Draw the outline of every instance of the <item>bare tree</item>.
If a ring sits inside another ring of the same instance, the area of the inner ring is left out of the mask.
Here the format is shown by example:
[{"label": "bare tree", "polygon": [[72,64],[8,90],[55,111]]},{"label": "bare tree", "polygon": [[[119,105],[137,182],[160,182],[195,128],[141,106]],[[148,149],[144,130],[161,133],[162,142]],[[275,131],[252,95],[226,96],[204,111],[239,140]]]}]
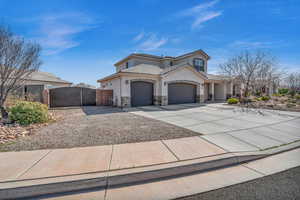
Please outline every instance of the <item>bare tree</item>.
[{"label": "bare tree", "polygon": [[9,116],[4,106],[6,100],[8,95],[13,92],[20,88],[24,83],[27,77],[33,72],[38,70],[41,63],[40,56],[41,48],[38,44],[31,42],[26,42],[23,38],[19,37],[14,34],[6,27],[2,25],[0,28],[0,106],[2,118],[5,119]]},{"label": "bare tree", "polygon": [[294,94],[300,91],[300,74],[299,72],[297,73],[291,73],[285,78],[285,82],[288,87],[290,90],[292,94]]},{"label": "bare tree", "polygon": [[242,97],[246,97],[257,88],[261,88],[269,84],[275,80],[275,78],[279,78],[279,74],[277,71],[275,59],[267,53],[260,51],[252,52],[246,51],[230,59],[225,63],[220,65],[220,69],[222,74],[232,77],[243,86]]}]

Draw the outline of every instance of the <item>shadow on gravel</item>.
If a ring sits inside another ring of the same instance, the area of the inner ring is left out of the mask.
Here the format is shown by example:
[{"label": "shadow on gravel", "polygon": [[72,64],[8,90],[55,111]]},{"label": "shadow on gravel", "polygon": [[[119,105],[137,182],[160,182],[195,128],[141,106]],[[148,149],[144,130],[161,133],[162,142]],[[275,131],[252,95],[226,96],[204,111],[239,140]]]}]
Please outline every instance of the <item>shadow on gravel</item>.
[{"label": "shadow on gravel", "polygon": [[81,107],[82,111],[87,115],[95,115],[108,114],[124,112],[121,108],[114,107],[108,106],[83,106],[85,107]]}]

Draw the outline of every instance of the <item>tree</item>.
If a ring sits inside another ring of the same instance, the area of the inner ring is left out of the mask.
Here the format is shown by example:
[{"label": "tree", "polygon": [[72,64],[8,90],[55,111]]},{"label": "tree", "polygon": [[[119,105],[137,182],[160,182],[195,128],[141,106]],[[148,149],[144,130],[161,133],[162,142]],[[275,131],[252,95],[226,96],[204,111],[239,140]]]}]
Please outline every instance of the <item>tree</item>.
[{"label": "tree", "polygon": [[289,89],[291,94],[294,95],[298,92],[300,91],[300,73],[290,73],[286,78],[285,80],[286,84],[287,85]]},{"label": "tree", "polygon": [[29,75],[33,72],[38,70],[41,63],[40,57],[41,47],[37,44],[33,42],[27,42],[22,38],[14,34],[5,26],[1,25],[0,28],[0,107],[2,118],[5,119],[9,116],[4,106],[8,95],[13,92],[20,88],[24,83]]},{"label": "tree", "polygon": [[275,58],[267,53],[260,51],[253,52],[245,51],[234,57],[229,59],[226,63],[222,64],[219,66],[222,74],[233,77],[236,82],[240,83],[243,87],[242,97],[246,98],[251,92],[255,92],[256,89],[262,90],[265,87],[275,83],[276,79],[280,78],[280,73],[276,65]]}]

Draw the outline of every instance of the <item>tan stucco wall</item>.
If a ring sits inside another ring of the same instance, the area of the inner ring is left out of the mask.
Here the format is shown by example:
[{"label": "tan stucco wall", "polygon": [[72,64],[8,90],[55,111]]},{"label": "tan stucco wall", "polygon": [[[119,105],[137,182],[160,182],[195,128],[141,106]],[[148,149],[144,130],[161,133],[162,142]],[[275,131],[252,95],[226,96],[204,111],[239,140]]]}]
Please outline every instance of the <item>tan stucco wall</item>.
[{"label": "tan stucco wall", "polygon": [[193,65],[193,61],[195,58],[199,58],[204,60],[205,62],[205,73],[207,73],[207,59],[203,56],[199,54],[200,55],[195,55],[181,59],[174,62],[175,65],[185,63],[190,63],[188,64]]},{"label": "tan stucco wall", "polygon": [[194,72],[187,68],[183,68],[169,73],[166,75],[162,77],[162,85],[161,96],[167,96],[168,94],[168,83],[177,82],[186,82],[195,83],[197,86],[197,95],[204,95],[204,79],[203,79],[195,74]]}]

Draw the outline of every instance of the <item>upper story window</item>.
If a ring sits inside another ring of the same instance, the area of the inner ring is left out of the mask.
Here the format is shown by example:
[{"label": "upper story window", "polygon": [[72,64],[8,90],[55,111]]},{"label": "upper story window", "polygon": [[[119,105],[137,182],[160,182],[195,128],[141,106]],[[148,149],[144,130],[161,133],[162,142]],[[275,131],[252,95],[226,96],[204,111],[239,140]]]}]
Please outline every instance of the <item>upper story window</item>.
[{"label": "upper story window", "polygon": [[199,58],[195,58],[194,61],[194,66],[198,72],[199,71],[205,72],[205,64],[204,60]]}]

